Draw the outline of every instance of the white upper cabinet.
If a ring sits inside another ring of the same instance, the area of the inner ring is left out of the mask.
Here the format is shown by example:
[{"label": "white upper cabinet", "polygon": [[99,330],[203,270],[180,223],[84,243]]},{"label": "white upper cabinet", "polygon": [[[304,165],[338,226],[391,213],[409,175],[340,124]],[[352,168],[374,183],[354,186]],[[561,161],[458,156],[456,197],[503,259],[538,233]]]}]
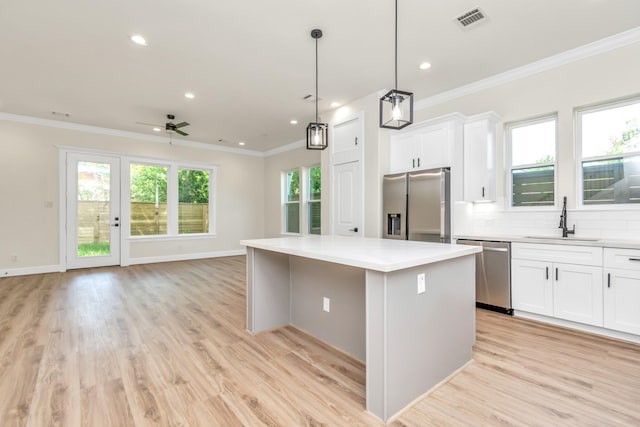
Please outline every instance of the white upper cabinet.
[{"label": "white upper cabinet", "polygon": [[469,202],[496,201],[496,127],[501,119],[496,113],[490,112],[470,117],[466,121],[464,127],[464,200]]},{"label": "white upper cabinet", "polygon": [[389,173],[396,173],[444,167],[452,167],[455,162],[455,152],[456,138],[461,132],[461,115],[455,114],[417,124],[402,131],[392,134],[390,139],[389,162]]}]

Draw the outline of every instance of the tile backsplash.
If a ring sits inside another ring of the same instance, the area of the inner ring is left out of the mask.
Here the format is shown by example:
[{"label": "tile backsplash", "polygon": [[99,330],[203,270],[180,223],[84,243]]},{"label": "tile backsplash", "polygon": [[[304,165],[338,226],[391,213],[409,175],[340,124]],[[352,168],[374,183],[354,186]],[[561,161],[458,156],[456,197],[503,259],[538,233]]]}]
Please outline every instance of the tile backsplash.
[{"label": "tile backsplash", "polygon": [[[525,211],[505,210],[495,204],[466,204],[466,206],[456,205],[455,234],[460,235],[480,235],[561,236],[560,221],[561,210],[550,210],[541,211],[529,210]],[[568,223],[568,228],[576,227],[575,237],[590,238],[627,239],[640,240],[640,210],[569,210],[567,211]]]}]

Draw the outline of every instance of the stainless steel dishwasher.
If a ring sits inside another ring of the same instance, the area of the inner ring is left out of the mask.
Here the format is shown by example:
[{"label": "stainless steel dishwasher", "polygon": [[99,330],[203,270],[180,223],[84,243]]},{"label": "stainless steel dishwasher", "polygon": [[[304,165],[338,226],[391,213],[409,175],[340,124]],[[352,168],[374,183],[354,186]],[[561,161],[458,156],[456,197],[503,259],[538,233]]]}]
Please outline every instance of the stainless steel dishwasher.
[{"label": "stainless steel dishwasher", "polygon": [[476,306],[478,307],[513,315],[513,309],[511,303],[510,246],[510,242],[462,239],[458,239],[456,243],[468,245],[481,246],[483,250],[481,253],[476,254]]}]

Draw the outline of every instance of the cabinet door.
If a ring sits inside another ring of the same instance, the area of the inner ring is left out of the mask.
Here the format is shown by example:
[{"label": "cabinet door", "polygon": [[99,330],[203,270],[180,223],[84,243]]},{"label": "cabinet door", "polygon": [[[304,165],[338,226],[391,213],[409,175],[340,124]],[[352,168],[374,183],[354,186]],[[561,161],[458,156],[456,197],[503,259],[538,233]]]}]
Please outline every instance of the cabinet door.
[{"label": "cabinet door", "polygon": [[604,300],[604,327],[629,333],[640,335],[640,271],[636,270],[608,269],[605,271]]},{"label": "cabinet door", "polygon": [[418,154],[417,168],[422,169],[430,169],[451,166],[451,152],[452,145],[449,140],[449,131],[447,123],[441,125],[429,127],[419,134],[418,139],[417,156]]},{"label": "cabinet door", "polygon": [[554,316],[563,319],[603,327],[603,300],[602,277],[602,268],[597,266],[591,266],[553,263],[553,296]]},{"label": "cabinet door", "polygon": [[552,265],[548,262],[512,259],[512,301],[514,309],[534,313],[553,316],[553,292],[551,276],[552,272]]},{"label": "cabinet door", "polygon": [[408,135],[400,135],[392,137],[390,142],[389,161],[389,172],[392,173],[406,172],[411,170],[418,169],[417,162],[419,155],[419,135],[410,134]]},{"label": "cabinet door", "polygon": [[495,201],[496,197],[496,124],[499,118],[493,114],[485,114],[464,124],[464,201]]}]

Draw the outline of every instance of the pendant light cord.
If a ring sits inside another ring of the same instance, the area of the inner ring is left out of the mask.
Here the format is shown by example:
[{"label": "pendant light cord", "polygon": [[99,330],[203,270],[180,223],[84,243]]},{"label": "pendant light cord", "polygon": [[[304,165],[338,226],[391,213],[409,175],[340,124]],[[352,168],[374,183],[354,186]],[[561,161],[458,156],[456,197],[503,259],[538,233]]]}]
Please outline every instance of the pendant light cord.
[{"label": "pendant light cord", "polygon": [[318,40],[317,38],[315,39],[316,45],[316,95],[315,106],[316,112],[316,123],[318,123]]},{"label": "pendant light cord", "polygon": [[398,33],[397,29],[398,15],[398,0],[395,0],[395,88],[397,91],[398,83],[397,85],[398,54]]}]

